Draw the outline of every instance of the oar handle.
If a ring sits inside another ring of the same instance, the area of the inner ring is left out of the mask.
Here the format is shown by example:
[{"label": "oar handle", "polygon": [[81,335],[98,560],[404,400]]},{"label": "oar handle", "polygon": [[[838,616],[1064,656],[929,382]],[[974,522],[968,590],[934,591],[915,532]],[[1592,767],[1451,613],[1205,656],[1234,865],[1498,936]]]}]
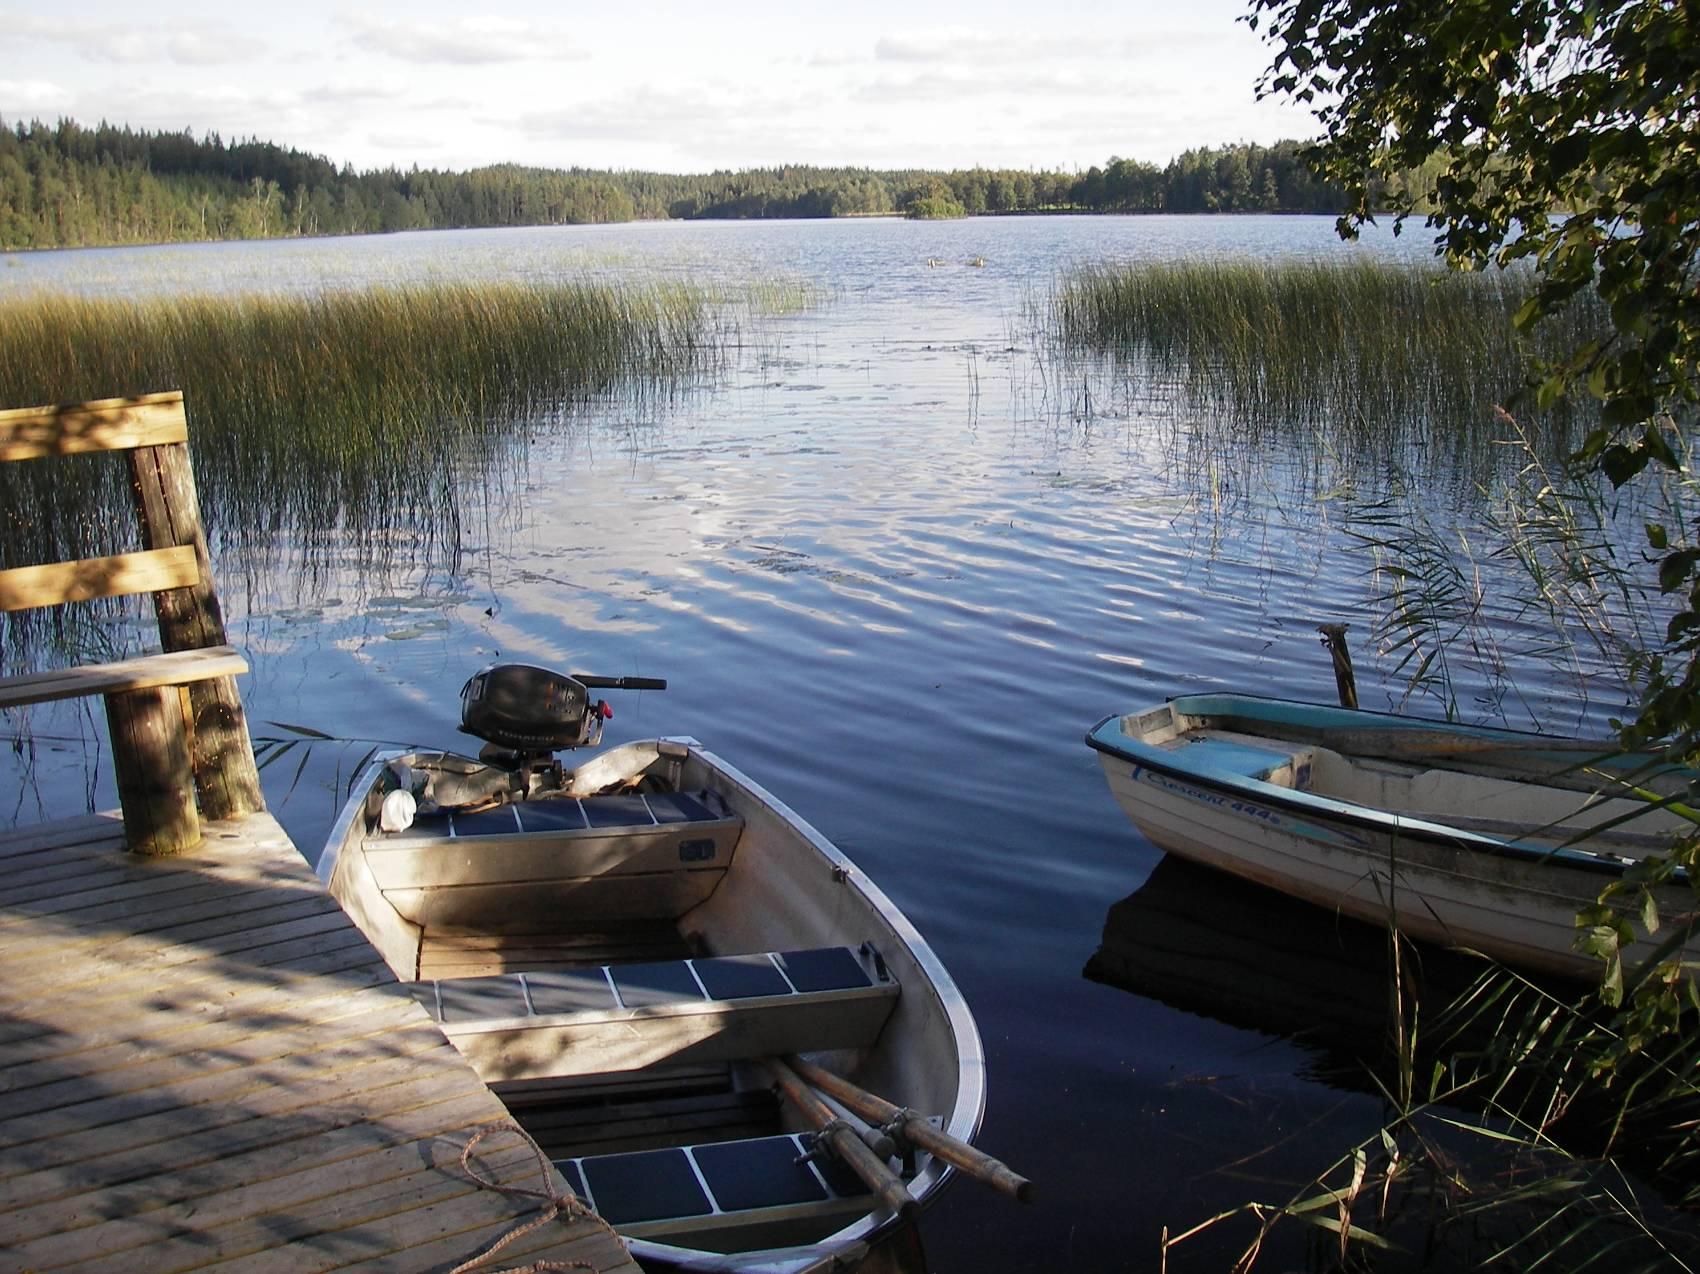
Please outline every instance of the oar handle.
[{"label": "oar handle", "polygon": [[928,1120],[863,1089],[840,1076],[799,1058],[791,1057],[784,1063],[810,1085],[839,1101],[847,1108],[870,1122],[889,1127],[916,1145],[978,1180],[1022,1202],[1032,1202],[1034,1188],[1032,1182],[1016,1173],[1002,1162],[937,1128]]},{"label": "oar handle", "polygon": [[768,1071],[785,1095],[815,1129],[819,1138],[858,1175],[892,1212],[909,1220],[919,1213],[919,1205],[902,1182],[860,1137],[782,1059],[765,1059]]}]

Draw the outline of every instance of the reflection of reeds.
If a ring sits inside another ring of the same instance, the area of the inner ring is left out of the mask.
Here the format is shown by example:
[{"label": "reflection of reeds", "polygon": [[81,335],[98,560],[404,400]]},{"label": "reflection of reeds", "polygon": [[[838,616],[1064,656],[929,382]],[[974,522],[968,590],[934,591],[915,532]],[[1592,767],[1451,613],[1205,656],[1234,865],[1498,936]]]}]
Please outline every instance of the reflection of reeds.
[{"label": "reflection of reeds", "polygon": [[[335,543],[385,555],[453,552],[461,516],[479,503],[518,426],[565,419],[585,402],[615,394],[666,393],[719,358],[715,302],[695,289],[500,283],[385,287],[320,295],[190,296],[139,300],[40,296],[0,303],[0,405],[19,406],[182,388],[188,405],[193,453],[208,532],[251,566],[276,544],[304,553]],[[121,464],[0,465],[0,567],[93,556],[125,548],[129,501]]]},{"label": "reflection of reeds", "polygon": [[1183,386],[1194,400],[1248,424],[1324,424],[1341,430],[1427,422],[1455,427],[1491,423],[1493,407],[1504,403],[1527,382],[1531,360],[1572,348],[1599,325],[1599,316],[1581,303],[1522,340],[1509,321],[1525,297],[1526,275],[1516,271],[1461,273],[1429,264],[1358,259],[1342,262],[1189,261],[1086,268],[1060,282],[1048,306],[1048,325],[1066,347],[1118,355],[1130,369]]}]

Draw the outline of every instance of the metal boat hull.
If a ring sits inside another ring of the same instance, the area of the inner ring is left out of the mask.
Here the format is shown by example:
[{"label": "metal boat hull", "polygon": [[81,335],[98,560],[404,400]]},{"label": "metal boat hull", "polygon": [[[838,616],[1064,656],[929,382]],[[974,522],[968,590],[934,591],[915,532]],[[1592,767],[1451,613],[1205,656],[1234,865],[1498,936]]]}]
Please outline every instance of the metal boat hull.
[{"label": "metal boat hull", "polygon": [[[1609,745],[1490,730],[1235,695],[1182,696],[1159,708],[1104,720],[1089,733],[1113,796],[1135,826],[1161,849],[1371,923],[1392,924],[1416,938],[1479,951],[1511,964],[1575,977],[1598,976],[1600,959],[1577,950],[1577,915],[1634,860],[1671,845],[1681,821],[1633,807],[1633,801],[1588,792],[1644,765],[1644,759],[1604,757]],[[1688,927],[1694,903],[1685,883],[1658,891],[1666,925]],[[1629,963],[1655,954],[1656,943],[1642,940],[1623,953]],[[1345,749],[1353,740],[1370,742],[1371,752],[1354,756]]]},{"label": "metal boat hull", "polygon": [[[892,902],[816,830],[761,786],[691,740],[649,740],[601,752],[568,774],[563,799],[521,804],[385,833],[377,819],[393,765],[428,767],[442,754],[390,754],[377,758],[356,782],[318,868],[323,879],[404,981],[413,982],[448,1034],[493,1085],[519,1102],[548,1083],[625,1085],[728,1066],[744,1088],[751,1059],[769,1052],[805,1054],[900,1104],[935,1115],[942,1130],[971,1142],[985,1109],[984,1059],[969,1008],[935,954]],[[855,1256],[899,1227],[897,1216],[870,1203],[834,1217],[822,1206],[764,1211],[762,1224],[744,1223],[703,1178],[712,1209],[689,1217],[617,1223],[640,1261],[679,1268],[800,1270]],[[585,983],[547,939],[576,940],[591,925],[610,934],[668,932],[682,945],[672,965],[602,953],[593,962],[613,988],[604,1002],[580,1000]],[[863,969],[854,986],[810,987],[796,970],[827,952],[848,952]],[[629,798],[598,795],[646,774],[688,797],[638,796],[653,822],[598,826],[635,810]],[[927,1204],[953,1170],[923,1154],[905,1176],[912,1197]],[[667,971],[695,979],[688,1003],[632,992],[637,970],[652,982]],[[715,994],[713,977],[773,980],[775,986]],[[558,1161],[576,1187],[588,1182],[571,1152]],[[620,1204],[592,1199],[601,1211],[619,1212]],[[797,1232],[826,1229],[798,1243]],[[536,972],[540,951],[551,972]]]}]

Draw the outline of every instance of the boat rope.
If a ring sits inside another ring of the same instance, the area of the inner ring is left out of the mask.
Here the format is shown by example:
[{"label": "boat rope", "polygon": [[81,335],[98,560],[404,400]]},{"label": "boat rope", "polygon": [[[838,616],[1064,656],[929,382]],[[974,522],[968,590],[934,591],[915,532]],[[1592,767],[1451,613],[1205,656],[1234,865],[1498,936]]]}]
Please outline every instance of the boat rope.
[{"label": "boat rope", "polygon": [[[481,1127],[468,1141],[461,1154],[461,1168],[478,1186],[517,1198],[535,1199],[546,1205],[540,1214],[508,1231],[477,1255],[455,1267],[449,1274],[460,1274],[480,1266],[516,1240],[560,1218],[568,1225],[582,1218],[594,1223],[616,1240],[623,1250],[624,1245],[610,1225],[571,1190],[558,1194],[551,1185],[552,1164],[533,1138],[515,1122],[507,1119]],[[521,1139],[535,1154],[544,1189],[504,1184],[484,1175],[472,1162],[474,1148],[489,1135],[508,1131]],[[544,1271],[584,1270],[600,1274],[600,1267],[589,1261],[579,1260],[564,1261],[545,1259],[520,1267],[511,1267],[499,1274],[540,1274]]]}]

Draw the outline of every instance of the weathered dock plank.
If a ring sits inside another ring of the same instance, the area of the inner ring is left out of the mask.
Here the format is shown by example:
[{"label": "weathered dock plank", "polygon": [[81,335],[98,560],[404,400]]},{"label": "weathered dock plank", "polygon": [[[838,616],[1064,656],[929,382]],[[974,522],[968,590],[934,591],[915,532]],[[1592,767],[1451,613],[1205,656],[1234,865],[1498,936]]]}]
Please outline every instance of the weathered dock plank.
[{"label": "weathered dock plank", "polygon": [[[142,1096],[154,1106],[117,1102],[95,1117],[102,1123],[69,1125],[66,1131],[14,1145],[0,1163],[0,1178],[8,1178],[105,1158],[104,1170],[111,1174],[119,1155],[138,1155],[149,1171],[157,1170],[163,1143],[171,1143],[171,1161],[187,1166],[197,1153],[223,1154],[239,1142],[249,1149],[255,1140],[293,1136],[292,1121],[314,1120],[326,1127],[358,1117],[377,1090],[436,1084],[435,1066],[456,1063],[454,1055],[428,1044],[416,1051],[381,1059],[357,1057],[338,1071],[339,1098],[331,1103],[269,1082],[242,1091],[242,1101],[216,1100],[210,1103],[173,1104],[151,1093]],[[210,1134],[231,1129],[231,1141],[213,1141]],[[6,1188],[18,1203],[26,1201],[21,1190],[15,1184]],[[382,1094],[380,1099],[395,1105],[397,1096]],[[181,1101],[181,1090],[172,1095]]]},{"label": "weathered dock plank", "polygon": [[122,824],[119,815],[110,812],[79,815],[50,823],[0,830],[0,857],[42,853],[88,843],[105,844],[122,840]]},{"label": "weathered dock plank", "polygon": [[[106,1095],[74,1106],[46,1109],[30,1120],[0,1124],[0,1151],[77,1132],[162,1114],[188,1118],[190,1112],[206,1107],[234,1106],[241,1111],[251,1110],[261,1092],[287,1086],[291,1075],[276,1065],[232,1068],[174,1084]],[[436,1047],[437,1038],[410,1030],[407,1034],[397,1033],[386,1041],[381,1055],[375,1058],[369,1040],[351,1039],[313,1053],[314,1071],[328,1079],[341,1069],[393,1058],[406,1059]],[[314,1100],[324,1101],[323,1093],[315,1093]]]},{"label": "weathered dock plank", "polygon": [[[351,986],[373,967],[371,947],[358,932],[310,936],[276,944],[251,954],[268,958],[270,963],[255,971],[252,981],[256,987],[269,986],[283,988],[298,984],[293,980],[308,977],[321,986],[329,985],[333,978],[350,979]],[[116,981],[81,988],[76,999],[91,1016],[121,1000],[134,999],[134,987]],[[5,1005],[0,1003],[0,1044],[53,1033],[53,1028],[24,1017],[11,1015]],[[173,993],[186,994],[217,983],[213,978],[180,977]],[[170,1003],[162,996],[155,996],[155,1003]],[[387,969],[380,964],[376,969],[387,974]]]},{"label": "weathered dock plank", "polygon": [[[9,879],[0,907],[0,1269],[153,1270],[449,1270],[540,1213],[541,1202],[484,1188],[461,1168],[461,1150],[474,1132],[508,1115],[329,897],[272,818],[261,814],[207,826],[203,846],[180,858],[146,859],[125,852],[118,818],[98,816],[0,834],[0,858]],[[636,1274],[622,1243],[592,1217],[542,1226],[505,1247],[493,1266],[547,1259]],[[506,1184],[540,1186],[534,1153],[513,1138],[499,1138],[477,1157],[483,1173]]]}]

